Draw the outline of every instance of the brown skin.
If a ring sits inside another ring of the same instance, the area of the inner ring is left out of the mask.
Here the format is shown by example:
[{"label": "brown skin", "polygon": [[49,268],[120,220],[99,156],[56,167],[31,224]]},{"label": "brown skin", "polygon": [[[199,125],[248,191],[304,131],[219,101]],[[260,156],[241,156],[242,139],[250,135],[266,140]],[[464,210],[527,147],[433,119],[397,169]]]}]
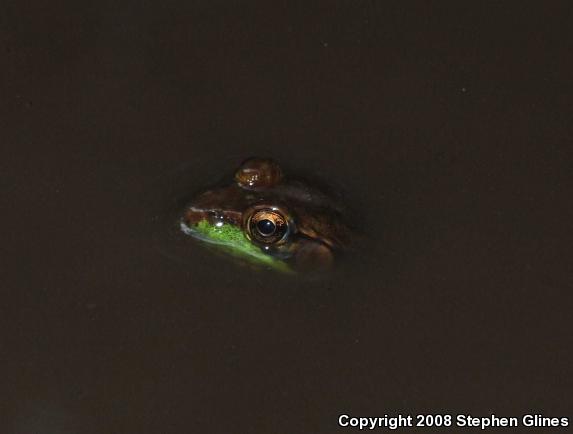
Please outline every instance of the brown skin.
[{"label": "brown skin", "polygon": [[[237,171],[233,182],[229,185],[203,192],[191,203],[185,212],[183,219],[186,224],[191,227],[204,219],[213,224],[220,220],[241,227],[247,237],[269,254],[282,258],[297,270],[314,270],[327,268],[332,265],[335,253],[340,250],[348,243],[349,229],[342,223],[339,211],[336,206],[326,195],[302,182],[288,179],[276,162],[266,159],[253,158],[244,162]],[[270,219],[278,229],[275,235],[268,237],[261,235],[257,228],[257,220]],[[280,229],[284,230],[284,236],[280,236]]]}]

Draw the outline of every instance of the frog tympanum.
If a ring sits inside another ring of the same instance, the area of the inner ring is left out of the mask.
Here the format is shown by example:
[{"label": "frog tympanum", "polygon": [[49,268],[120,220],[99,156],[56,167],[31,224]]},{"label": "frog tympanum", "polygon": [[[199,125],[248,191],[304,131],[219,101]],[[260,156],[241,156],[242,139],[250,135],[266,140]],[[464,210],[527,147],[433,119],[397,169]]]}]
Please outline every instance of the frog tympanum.
[{"label": "frog tympanum", "polygon": [[179,224],[183,232],[254,264],[285,272],[312,271],[323,271],[332,267],[335,257],[347,244],[349,231],[342,219],[342,208],[331,198],[306,182],[285,176],[277,163],[270,159],[251,158],[242,163],[236,172],[233,181],[226,185],[205,191],[197,196],[186,208]]}]

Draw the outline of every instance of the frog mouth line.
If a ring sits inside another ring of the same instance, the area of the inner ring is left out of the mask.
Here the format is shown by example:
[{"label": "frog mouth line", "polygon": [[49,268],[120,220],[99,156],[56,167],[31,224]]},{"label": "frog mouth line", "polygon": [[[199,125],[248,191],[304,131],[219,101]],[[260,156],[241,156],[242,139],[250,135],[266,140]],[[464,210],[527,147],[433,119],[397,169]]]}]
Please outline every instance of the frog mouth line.
[{"label": "frog mouth line", "polygon": [[[205,225],[213,226],[205,219],[193,225],[190,225],[183,221],[180,222],[180,228],[182,232],[186,235],[191,236],[201,241],[213,244],[231,246],[235,246],[235,240],[226,240],[219,238],[214,238],[208,235],[205,230],[199,229]],[[216,227],[223,227],[224,223],[220,222],[216,223]]]},{"label": "frog mouth line", "polygon": [[293,272],[288,265],[279,259],[269,255],[264,252],[258,247],[254,245],[247,239],[242,230],[234,225],[220,221],[213,225],[207,219],[203,219],[193,226],[190,226],[183,221],[180,222],[180,228],[183,233],[204,242],[221,247],[229,253],[235,256],[247,259],[249,262],[267,266],[274,269],[287,273]]}]

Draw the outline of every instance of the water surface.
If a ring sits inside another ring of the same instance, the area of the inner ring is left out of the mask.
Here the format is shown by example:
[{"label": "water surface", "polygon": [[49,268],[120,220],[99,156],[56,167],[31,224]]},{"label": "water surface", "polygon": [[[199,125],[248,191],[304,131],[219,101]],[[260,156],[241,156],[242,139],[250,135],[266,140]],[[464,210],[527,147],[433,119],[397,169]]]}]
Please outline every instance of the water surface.
[{"label": "water surface", "polygon": [[[3,280],[8,296],[3,317],[7,418],[0,418],[1,432],[108,433],[331,433],[340,413],[374,416],[397,412],[454,412],[516,416],[532,411],[559,417],[571,414],[571,189],[570,160],[565,157],[572,133],[567,117],[570,94],[567,50],[561,39],[566,24],[557,10],[523,11],[523,21],[516,22],[511,7],[477,10],[356,6],[340,2],[300,9],[254,3],[240,7],[208,2],[155,5],[103,3],[88,7],[62,2],[49,9],[21,5],[8,8],[7,36],[3,43],[5,95],[1,105],[4,191]],[[352,219],[365,235],[357,256],[326,280],[307,280],[254,271],[212,254],[174,230],[174,217],[187,198],[233,170],[245,157],[268,156],[340,188],[353,210]]]}]

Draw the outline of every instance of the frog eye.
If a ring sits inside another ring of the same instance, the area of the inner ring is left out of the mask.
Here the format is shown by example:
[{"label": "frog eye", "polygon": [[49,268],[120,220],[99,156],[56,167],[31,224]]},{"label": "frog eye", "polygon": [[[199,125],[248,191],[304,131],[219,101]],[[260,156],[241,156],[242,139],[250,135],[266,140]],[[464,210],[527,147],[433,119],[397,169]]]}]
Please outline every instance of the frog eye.
[{"label": "frog eye", "polygon": [[289,227],[287,219],[276,209],[262,209],[254,212],[247,221],[247,233],[250,238],[257,242],[264,244],[273,244],[278,242],[284,240],[289,231]]},{"label": "frog eye", "polygon": [[255,190],[269,188],[274,186],[280,183],[282,179],[282,172],[278,164],[271,159],[252,158],[243,162],[235,174],[235,181],[243,188],[250,190]]}]

